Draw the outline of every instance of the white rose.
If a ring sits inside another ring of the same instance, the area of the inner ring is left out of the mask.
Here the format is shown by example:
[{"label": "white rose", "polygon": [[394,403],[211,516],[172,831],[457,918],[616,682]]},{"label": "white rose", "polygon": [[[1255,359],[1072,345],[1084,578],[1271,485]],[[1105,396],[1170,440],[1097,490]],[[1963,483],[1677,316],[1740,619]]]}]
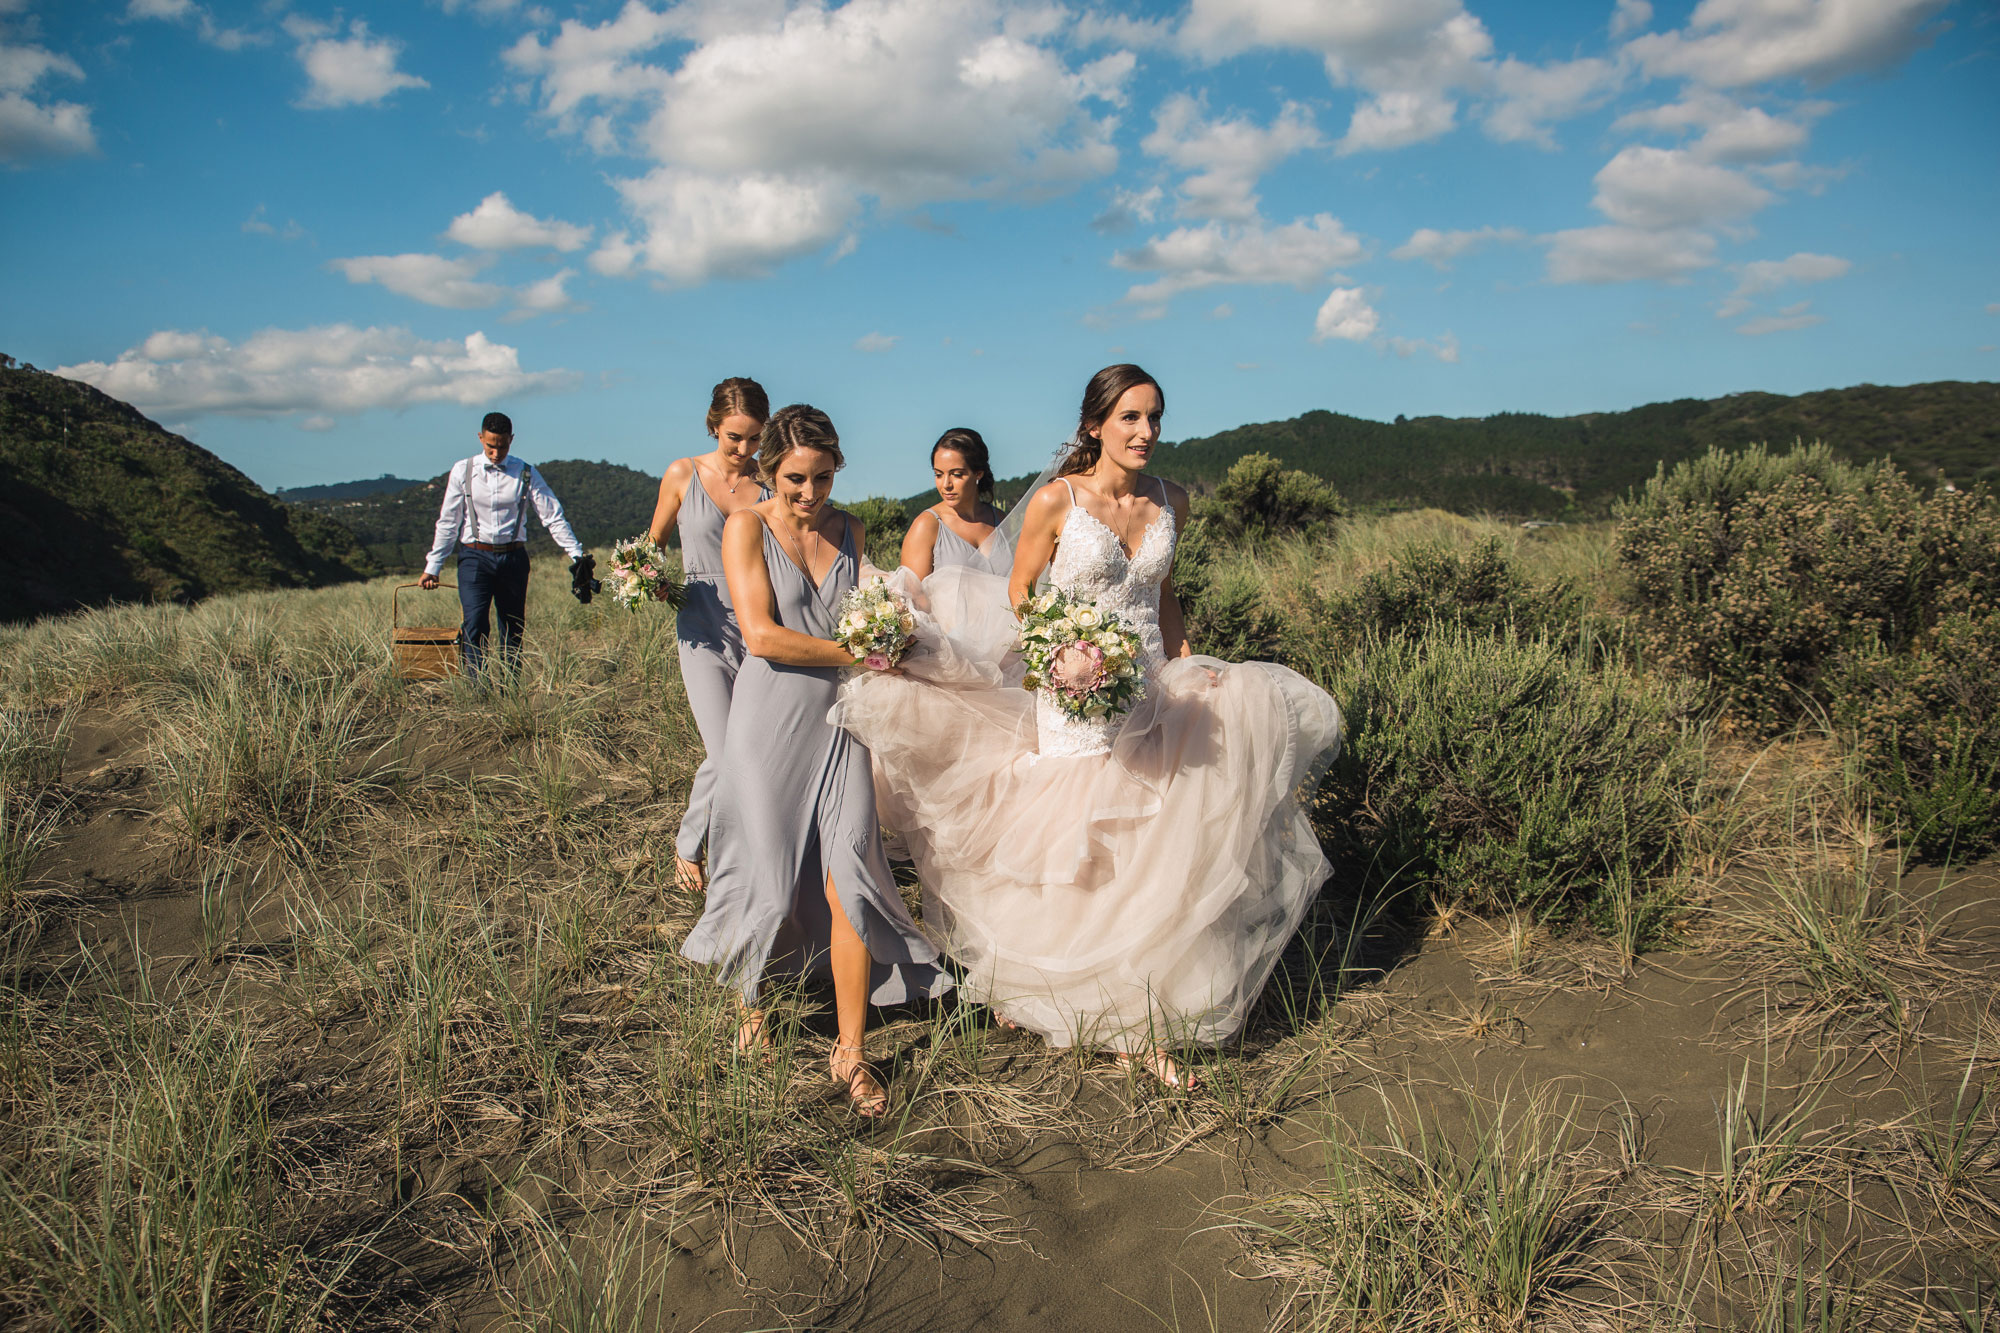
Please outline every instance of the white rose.
[{"label": "white rose", "polygon": [[1077,627],[1086,630],[1096,629],[1102,622],[1102,617],[1096,608],[1087,605],[1075,608],[1070,615]]}]

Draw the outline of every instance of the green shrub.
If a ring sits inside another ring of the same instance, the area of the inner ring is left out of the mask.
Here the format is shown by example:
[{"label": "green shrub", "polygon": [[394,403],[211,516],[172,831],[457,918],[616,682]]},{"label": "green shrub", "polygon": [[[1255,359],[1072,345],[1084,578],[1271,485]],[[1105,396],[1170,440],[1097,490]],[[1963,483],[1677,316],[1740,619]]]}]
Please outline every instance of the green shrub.
[{"label": "green shrub", "polygon": [[1640,495],[1618,506],[1620,560],[1630,574],[1642,640],[1654,664],[1706,680],[1728,711],[1770,731],[1829,706],[1827,674],[1840,651],[1876,642],[1897,651],[1948,613],[1983,614],[2000,604],[2000,511],[1986,494],[1943,491],[1927,498],[1888,463],[1848,466],[1818,444],[1777,456],[1756,445],[1737,454],[1718,451],[1658,473]]},{"label": "green shrub", "polygon": [[860,520],[866,527],[866,556],[876,567],[885,570],[894,570],[900,562],[900,547],[912,521],[900,502],[875,495],[856,501],[840,503],[840,507]]},{"label": "green shrub", "polygon": [[1195,651],[1233,662],[1275,657],[1282,639],[1280,624],[1270,608],[1265,581],[1254,568],[1222,559],[1207,523],[1197,520],[1181,536],[1175,552],[1174,585],[1182,609],[1186,637]]},{"label": "green shrub", "polygon": [[2000,842],[2000,612],[1980,616],[1950,615],[1902,654],[1879,644],[1845,654],[1832,678],[1836,718],[1852,738],[1871,786],[1905,832],[1914,851],[1925,857],[1974,855]]},{"label": "green shrub", "polygon": [[1284,468],[1279,460],[1261,452],[1238,458],[1213,493],[1194,501],[1192,517],[1207,526],[1217,540],[1234,543],[1288,533],[1312,534],[1327,531],[1348,509],[1328,482],[1310,473]]},{"label": "green shrub", "polygon": [[1387,566],[1364,576],[1354,591],[1328,597],[1323,610],[1328,634],[1337,643],[1354,646],[1369,634],[1419,636],[1434,624],[1447,624],[1486,634],[1510,629],[1529,635],[1574,624],[1582,614],[1582,597],[1568,579],[1531,580],[1504,554],[1498,537],[1489,537],[1464,549],[1433,542],[1416,543],[1398,552]]},{"label": "green shrub", "polygon": [[1681,820],[1697,797],[1701,771],[1698,743],[1685,723],[1692,691],[1643,679],[1550,640],[1440,626],[1420,638],[1401,634],[1365,644],[1325,682],[1347,715],[1349,739],[1323,790],[1321,810],[1329,843],[1395,884],[1427,891],[1416,895],[1481,911],[1526,910],[1546,919],[1600,918],[1645,899],[1676,866]]}]

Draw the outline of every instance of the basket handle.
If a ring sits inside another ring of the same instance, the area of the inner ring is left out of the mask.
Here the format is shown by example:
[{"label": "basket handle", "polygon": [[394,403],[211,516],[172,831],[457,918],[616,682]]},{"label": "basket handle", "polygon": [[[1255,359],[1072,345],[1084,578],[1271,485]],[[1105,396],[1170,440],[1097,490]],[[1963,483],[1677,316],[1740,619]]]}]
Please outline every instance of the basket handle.
[{"label": "basket handle", "polygon": [[[396,586],[392,593],[392,628],[400,628],[400,621],[398,600],[401,590],[412,588],[420,588],[421,584],[417,582],[411,582]],[[440,584],[436,590],[455,590],[455,585],[448,585]]]}]

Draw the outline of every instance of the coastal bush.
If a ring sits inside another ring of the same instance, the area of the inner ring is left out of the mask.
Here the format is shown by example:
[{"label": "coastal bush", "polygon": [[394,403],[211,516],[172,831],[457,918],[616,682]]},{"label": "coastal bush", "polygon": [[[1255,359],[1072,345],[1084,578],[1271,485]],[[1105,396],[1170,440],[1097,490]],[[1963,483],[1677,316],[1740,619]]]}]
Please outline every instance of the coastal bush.
[{"label": "coastal bush", "polygon": [[1311,473],[1285,468],[1280,460],[1263,453],[1251,453],[1235,461],[1212,493],[1193,500],[1191,518],[1205,525],[1216,539],[1235,544],[1287,533],[1321,534],[1347,513],[1347,505],[1329,483]]},{"label": "coastal bush", "polygon": [[838,502],[840,506],[863,523],[866,530],[866,556],[877,568],[887,571],[895,569],[900,562],[901,545],[911,523],[911,517],[900,502],[876,495],[851,502]]},{"label": "coastal bush", "polygon": [[1904,832],[1912,849],[1924,857],[1975,855],[2000,841],[2000,611],[1977,616],[1955,614],[1944,617],[1922,638],[1900,654],[1879,643],[1845,653],[1830,679],[1837,721],[1851,736],[1870,786]]},{"label": "coastal bush", "polygon": [[1581,595],[1567,579],[1534,580],[1504,554],[1498,537],[1487,537],[1467,547],[1454,548],[1437,542],[1417,542],[1399,551],[1387,566],[1365,575],[1351,591],[1332,594],[1323,604],[1324,630],[1337,644],[1353,645],[1367,634],[1419,636],[1440,625],[1453,625],[1472,632],[1492,634],[1511,628],[1527,636],[1573,624],[1581,614]]},{"label": "coastal bush", "polygon": [[1322,791],[1323,838],[1331,848],[1433,901],[1483,912],[1526,911],[1551,921],[1585,917],[1617,930],[1616,912],[1640,910],[1678,864],[1681,820],[1698,798],[1702,772],[1698,737],[1688,723],[1692,690],[1639,677],[1553,640],[1440,625],[1421,637],[1399,634],[1368,642],[1323,682],[1345,710],[1349,738]]},{"label": "coastal bush", "polygon": [[1619,559],[1630,574],[1640,636],[1653,664],[1706,681],[1726,711],[1768,732],[1823,710],[1832,702],[1827,677],[1840,652],[1877,642],[1893,654],[1950,613],[1980,615],[2000,606],[2000,509],[1987,494],[1944,490],[1927,497],[1886,461],[1860,467],[1841,462],[1821,443],[1775,455],[1759,445],[1734,453],[1717,450],[1656,474],[1639,495],[1617,506]]}]

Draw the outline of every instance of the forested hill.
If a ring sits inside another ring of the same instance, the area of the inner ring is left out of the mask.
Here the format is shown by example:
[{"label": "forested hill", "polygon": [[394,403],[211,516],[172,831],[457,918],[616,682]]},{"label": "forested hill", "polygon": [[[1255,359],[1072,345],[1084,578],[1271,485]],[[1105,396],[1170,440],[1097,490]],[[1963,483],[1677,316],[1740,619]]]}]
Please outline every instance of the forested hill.
[{"label": "forested hill", "polygon": [[418,479],[397,477],[386,473],[377,478],[290,488],[280,488],[275,493],[278,498],[289,504],[356,499],[377,494],[398,492],[423,483]]},{"label": "forested hill", "polygon": [[113,601],[190,601],[217,592],[318,585],[363,576],[369,567],[347,532],[317,515],[287,507],[217,456],[159,426],[131,407],[87,385],[0,358],[0,592],[0,620],[15,620]]},{"label": "forested hill", "polygon": [[[575,460],[531,460],[561,502],[574,531],[587,547],[606,548],[621,539],[644,534],[652,518],[659,487],[659,476],[612,463]],[[413,570],[420,567],[433,539],[446,473],[400,490],[351,498],[306,500],[294,507],[330,516],[353,532],[370,558],[386,569]],[[558,551],[537,520],[531,517],[530,554],[553,555]]]},{"label": "forested hill", "polygon": [[2000,482],[2000,383],[1939,382],[1901,387],[1865,385],[1792,396],[1748,392],[1713,400],[1684,399],[1617,412],[1561,417],[1511,412],[1484,418],[1409,418],[1389,424],[1318,410],[1288,421],[1255,424],[1166,446],[1156,453],[1151,471],[1199,486],[1214,484],[1243,455],[1259,451],[1330,480],[1351,502],[1385,506],[1427,505],[1459,511],[1532,516],[1604,513],[1612,500],[1648,479],[1662,461],[1671,464],[1714,445],[1735,448],[1758,441],[1785,448],[1796,439],[1824,441],[1849,460],[1866,461],[1885,456],[1922,481]]}]

